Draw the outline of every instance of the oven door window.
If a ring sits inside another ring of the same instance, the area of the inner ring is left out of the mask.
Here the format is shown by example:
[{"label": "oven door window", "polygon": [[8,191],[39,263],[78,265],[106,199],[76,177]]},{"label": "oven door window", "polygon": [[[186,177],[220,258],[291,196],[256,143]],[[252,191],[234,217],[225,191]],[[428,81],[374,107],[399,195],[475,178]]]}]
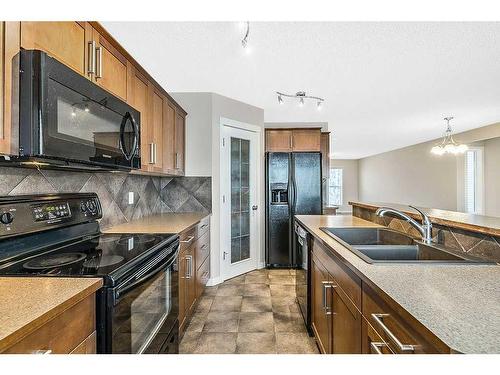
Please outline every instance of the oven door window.
[{"label": "oven door window", "polygon": [[112,316],[112,353],[140,353],[147,352],[149,346],[154,345],[158,338],[168,335],[177,318],[177,298],[175,294],[175,280],[173,267],[160,272],[154,277],[132,289],[120,297],[113,309]]},{"label": "oven door window", "polygon": [[107,98],[103,98],[102,102],[97,102],[71,89],[51,77],[48,81],[48,94],[46,138],[44,142],[44,154],[56,157],[63,157],[78,160],[111,164],[121,164],[120,160],[133,150],[137,142],[135,125],[128,117],[128,113],[122,114],[114,111],[107,106]]}]

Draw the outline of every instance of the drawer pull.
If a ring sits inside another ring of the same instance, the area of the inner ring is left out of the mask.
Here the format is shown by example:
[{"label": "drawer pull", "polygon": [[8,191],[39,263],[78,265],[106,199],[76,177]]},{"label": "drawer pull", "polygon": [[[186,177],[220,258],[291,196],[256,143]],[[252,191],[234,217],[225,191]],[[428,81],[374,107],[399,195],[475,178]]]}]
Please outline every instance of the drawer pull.
[{"label": "drawer pull", "polygon": [[202,229],[204,228],[207,227],[207,224],[204,224],[199,228]]},{"label": "drawer pull", "polygon": [[194,236],[189,236],[187,240],[182,240],[179,242],[184,243],[190,243],[194,238]]},{"label": "drawer pull", "polygon": [[403,344],[384,323],[383,320],[386,317],[390,316],[390,314],[376,313],[372,313],[371,315],[374,320],[394,344],[398,347],[399,351],[404,352],[414,352],[415,348],[415,346],[410,344]]},{"label": "drawer pull", "polygon": [[30,353],[33,354],[40,354],[44,355],[48,354],[52,354],[52,350],[48,349],[44,350],[35,350]]},{"label": "drawer pull", "polygon": [[382,348],[389,346],[385,343],[383,342],[370,342],[370,345],[372,354],[381,354],[379,355],[385,354],[382,352]]},{"label": "drawer pull", "polygon": [[202,249],[206,248],[207,244],[204,244],[201,246],[201,250]]}]

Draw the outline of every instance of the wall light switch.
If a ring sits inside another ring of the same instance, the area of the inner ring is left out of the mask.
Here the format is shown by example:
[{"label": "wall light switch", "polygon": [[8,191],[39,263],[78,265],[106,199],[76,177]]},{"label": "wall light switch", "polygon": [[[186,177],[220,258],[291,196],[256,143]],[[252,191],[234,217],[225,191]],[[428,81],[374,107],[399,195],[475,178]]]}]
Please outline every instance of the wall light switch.
[{"label": "wall light switch", "polygon": [[129,192],[128,195],[128,204],[130,205],[134,204],[134,192]]}]

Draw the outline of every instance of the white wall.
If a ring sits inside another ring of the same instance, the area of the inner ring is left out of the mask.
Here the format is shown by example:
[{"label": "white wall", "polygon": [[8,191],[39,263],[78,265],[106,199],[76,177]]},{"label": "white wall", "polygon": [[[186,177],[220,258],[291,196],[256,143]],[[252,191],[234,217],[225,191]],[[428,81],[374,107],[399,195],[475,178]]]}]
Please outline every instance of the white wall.
[{"label": "white wall", "polygon": [[[172,97],[188,112],[186,135],[186,175],[193,176],[212,176],[212,206],[211,229],[211,284],[218,283],[220,279],[221,246],[220,241],[220,206],[221,202],[220,187],[220,151],[221,117],[258,126],[264,129],[264,113],[263,109],[214,93],[173,93]],[[261,201],[259,205],[261,229],[261,262],[264,258],[264,184],[260,183],[260,190]],[[264,135],[262,131],[261,138],[261,148],[262,182],[264,177]]]},{"label": "white wall", "polygon": [[188,113],[186,120],[186,159],[185,172],[187,176],[212,176],[212,169],[211,158],[206,156],[211,154],[212,146],[212,123],[211,119],[212,101],[212,93],[173,93],[172,96]]},{"label": "white wall", "polygon": [[[426,207],[445,209],[455,211],[462,209],[457,203],[463,194],[460,175],[462,159],[451,155],[436,156],[430,153],[430,150],[440,139],[423,143],[365,158],[359,159],[359,201],[411,204]],[[500,162],[500,144],[491,140],[489,150],[495,149],[498,154],[490,151],[492,156],[488,156],[485,145],[485,215],[491,215],[500,216],[500,200],[497,192],[500,185],[500,174],[498,166]],[[500,137],[500,122],[455,135],[457,141],[469,144],[487,139]]]},{"label": "white wall", "polygon": [[485,215],[490,216],[500,217],[500,137],[491,139],[484,141],[484,177],[485,195],[484,199],[485,205]]},{"label": "white wall", "polygon": [[339,212],[351,212],[352,208],[347,202],[352,201],[358,200],[358,160],[346,159],[330,159],[330,168],[341,168],[343,171],[343,190],[342,194],[343,198],[343,204],[339,208]]}]

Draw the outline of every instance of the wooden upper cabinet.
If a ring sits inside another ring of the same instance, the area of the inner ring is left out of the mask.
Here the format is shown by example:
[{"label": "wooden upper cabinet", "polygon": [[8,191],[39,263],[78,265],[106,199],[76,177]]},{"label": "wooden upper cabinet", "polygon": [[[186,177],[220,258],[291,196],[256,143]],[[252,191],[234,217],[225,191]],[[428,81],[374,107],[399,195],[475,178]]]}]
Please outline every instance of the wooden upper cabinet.
[{"label": "wooden upper cabinet", "polygon": [[164,131],[164,126],[166,119],[165,112],[165,108],[167,104],[167,101],[164,95],[155,88],[152,89],[151,106],[151,114],[152,118],[151,125],[151,139],[149,143],[152,144],[152,159],[150,163],[150,171],[155,172],[163,172]]},{"label": "wooden upper cabinet", "polygon": [[299,128],[295,129],[266,129],[266,152],[320,152],[321,136],[321,132],[320,128]]},{"label": "wooden upper cabinet", "polygon": [[329,180],[330,160],[330,132],[321,132],[321,144],[322,166],[322,196],[323,206],[328,206],[328,184]]},{"label": "wooden upper cabinet", "polygon": [[95,74],[93,75],[96,83],[107,90],[116,95],[124,100],[127,100],[127,59],[105,38],[100,34],[97,30],[93,29],[93,36],[92,40],[95,41]]},{"label": "wooden upper cabinet", "polygon": [[79,22],[69,21],[67,22],[21,22],[21,47],[25,49],[38,49],[46,52],[51,56],[62,62],[86,77],[87,75],[87,61],[88,51],[87,44],[92,37],[92,28],[87,22]]},{"label": "wooden upper cabinet", "polygon": [[170,103],[166,102],[164,112],[165,118],[163,126],[163,171],[167,174],[175,174],[175,129],[176,115],[175,108],[170,105]]},{"label": "wooden upper cabinet", "polygon": [[321,129],[293,129],[292,134],[292,147],[293,151],[304,152],[311,151],[315,151],[319,152],[321,148]]},{"label": "wooden upper cabinet", "polygon": [[265,142],[266,144],[266,152],[292,152],[292,130],[271,129],[267,129],[266,132]]},{"label": "wooden upper cabinet", "polygon": [[20,22],[0,22],[0,153],[7,154],[16,154],[18,145],[17,131],[12,128],[12,107],[11,103],[12,93],[12,61],[19,51],[20,47]]},{"label": "wooden upper cabinet", "polygon": [[176,112],[175,123],[175,168],[177,172],[176,174],[180,175],[184,175],[185,167],[185,116],[178,112]]},{"label": "wooden upper cabinet", "polygon": [[141,170],[148,171],[151,158],[150,152],[151,152],[149,145],[151,139],[149,102],[149,89],[150,83],[138,70],[129,63],[129,75],[128,82],[129,86],[128,93],[128,103],[140,112],[140,132],[141,140],[140,144],[141,150]]}]

